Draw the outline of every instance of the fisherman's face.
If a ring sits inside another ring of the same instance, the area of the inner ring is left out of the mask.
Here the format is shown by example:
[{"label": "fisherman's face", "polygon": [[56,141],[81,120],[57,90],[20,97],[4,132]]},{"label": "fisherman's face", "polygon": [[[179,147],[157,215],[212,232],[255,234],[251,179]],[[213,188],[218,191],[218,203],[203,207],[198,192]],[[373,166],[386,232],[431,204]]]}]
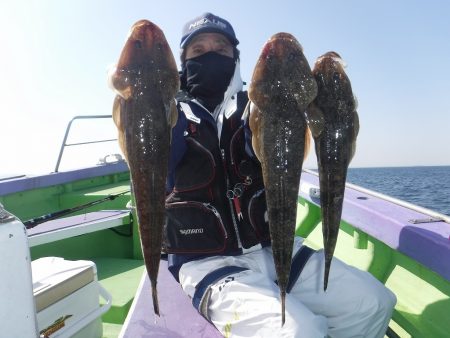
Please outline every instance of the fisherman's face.
[{"label": "fisherman's face", "polygon": [[215,52],[224,56],[228,57],[233,58],[233,47],[229,40],[223,35],[219,33],[200,33],[190,42],[186,48],[186,54],[185,58],[190,59],[204,54],[208,52]]}]

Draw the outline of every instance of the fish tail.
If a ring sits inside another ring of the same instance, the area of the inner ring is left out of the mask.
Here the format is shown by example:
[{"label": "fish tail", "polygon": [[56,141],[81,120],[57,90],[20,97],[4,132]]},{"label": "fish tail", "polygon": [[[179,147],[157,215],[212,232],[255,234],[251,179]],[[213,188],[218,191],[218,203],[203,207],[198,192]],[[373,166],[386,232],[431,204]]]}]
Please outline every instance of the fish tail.
[{"label": "fish tail", "polygon": [[[323,216],[322,227],[324,246],[325,269],[324,274],[324,291],[326,291],[328,283],[330,270],[332,261],[336,247],[340,224],[343,204],[343,200],[345,185],[345,181],[333,181],[326,185],[325,184],[324,195],[321,194],[322,214]],[[335,189],[333,190],[326,188],[330,185],[334,185]],[[322,192],[322,185],[321,190]]]},{"label": "fish tail", "polygon": [[326,291],[327,290],[329,275],[331,264],[331,257],[327,257],[327,255],[326,254],[325,261],[324,279],[324,291]]},{"label": "fish tail", "polygon": [[[324,250],[325,261],[324,272],[324,291],[326,291],[328,285],[329,275],[331,267],[332,259],[333,258],[335,249],[336,243],[337,234],[333,234],[327,233],[327,234],[324,238],[325,247]],[[328,226],[328,230],[330,230],[329,228]]]},{"label": "fish tail", "polygon": [[286,293],[287,292],[283,291],[281,293],[281,298],[282,314],[282,321],[281,326],[283,326],[285,322],[285,305]]},{"label": "fish tail", "polygon": [[154,283],[152,283],[152,298],[153,302],[154,312],[156,315],[160,316],[159,306],[158,297],[157,293],[156,282]]}]

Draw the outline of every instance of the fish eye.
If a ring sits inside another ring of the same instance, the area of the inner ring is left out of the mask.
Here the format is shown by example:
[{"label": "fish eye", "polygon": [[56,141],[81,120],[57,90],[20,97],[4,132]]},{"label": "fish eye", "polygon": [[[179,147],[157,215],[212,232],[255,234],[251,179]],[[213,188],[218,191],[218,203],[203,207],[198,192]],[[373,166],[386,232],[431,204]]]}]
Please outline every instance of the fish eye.
[{"label": "fish eye", "polygon": [[296,54],[293,52],[289,53],[289,54],[287,58],[289,61],[295,60],[296,58]]},{"label": "fish eye", "polygon": [[139,49],[142,49],[142,42],[140,40],[136,40],[135,43],[135,47]]}]

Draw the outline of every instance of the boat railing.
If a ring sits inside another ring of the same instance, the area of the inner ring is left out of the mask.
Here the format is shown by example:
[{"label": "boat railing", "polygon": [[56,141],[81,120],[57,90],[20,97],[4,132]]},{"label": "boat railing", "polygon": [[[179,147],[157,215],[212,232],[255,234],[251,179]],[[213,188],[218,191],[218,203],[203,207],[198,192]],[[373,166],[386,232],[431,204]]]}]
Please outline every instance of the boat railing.
[{"label": "boat railing", "polygon": [[27,175],[22,174],[20,175],[13,175],[9,176],[7,175],[0,177],[0,182],[3,181],[15,179],[24,177]]},{"label": "boat railing", "polygon": [[[72,124],[75,120],[88,119],[99,119],[112,118],[112,115],[83,115],[79,116],[74,116],[68,124],[66,129],[65,134],[60,150],[55,168],[54,172],[58,172],[61,161],[65,148],[71,146],[78,146],[83,145],[117,141],[117,138],[111,139],[102,139],[91,141],[83,142],[67,143],[68,138]],[[117,160],[119,160],[118,158],[117,156]]]}]

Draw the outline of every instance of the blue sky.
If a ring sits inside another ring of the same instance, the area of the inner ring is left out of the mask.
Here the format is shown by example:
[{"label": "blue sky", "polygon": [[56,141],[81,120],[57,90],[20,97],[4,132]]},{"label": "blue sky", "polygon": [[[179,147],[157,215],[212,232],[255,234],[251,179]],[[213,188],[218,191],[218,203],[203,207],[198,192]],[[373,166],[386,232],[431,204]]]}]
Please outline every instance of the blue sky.
[{"label": "blue sky", "polygon": [[[443,0],[420,1],[416,0],[380,1],[335,0],[285,1],[143,1],[66,1],[56,0],[24,1],[1,1],[0,6],[0,63],[2,67],[0,85],[0,145],[1,149],[0,174],[51,172],[54,168],[67,123],[76,115],[110,115],[114,95],[106,83],[107,68],[117,60],[130,26],[141,18],[152,20],[162,28],[177,60],[179,53],[178,47],[182,26],[186,21],[208,10],[231,21],[240,42],[242,76],[248,83],[263,43],[276,32],[287,31],[298,38],[311,65],[317,57],[329,50],[337,51],[347,63],[346,69],[359,103],[358,109],[361,127],[352,167],[435,165],[450,165],[450,22],[450,4]],[[114,143],[94,155],[84,146],[66,151],[61,168],[82,166],[88,161],[95,161],[102,155],[118,151]],[[72,140],[115,137],[115,130],[110,121],[97,124],[78,123]],[[315,167],[315,155],[312,149],[305,166]]]}]

